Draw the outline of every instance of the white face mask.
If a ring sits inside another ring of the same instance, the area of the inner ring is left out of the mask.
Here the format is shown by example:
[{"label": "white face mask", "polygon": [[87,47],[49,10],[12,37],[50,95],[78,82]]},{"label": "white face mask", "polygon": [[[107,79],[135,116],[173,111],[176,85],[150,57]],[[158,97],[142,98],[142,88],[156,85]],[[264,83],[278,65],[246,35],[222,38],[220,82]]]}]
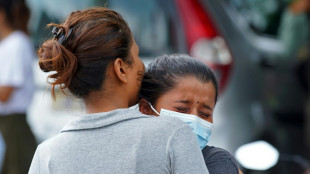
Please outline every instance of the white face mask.
[{"label": "white face mask", "polygon": [[211,123],[202,119],[195,115],[181,113],[164,109],[161,109],[160,114],[155,110],[153,106],[149,103],[150,106],[155,113],[161,116],[168,116],[177,118],[183,121],[191,127],[193,131],[196,135],[201,149],[203,149],[207,144],[209,140],[209,138],[212,132],[214,125]]}]

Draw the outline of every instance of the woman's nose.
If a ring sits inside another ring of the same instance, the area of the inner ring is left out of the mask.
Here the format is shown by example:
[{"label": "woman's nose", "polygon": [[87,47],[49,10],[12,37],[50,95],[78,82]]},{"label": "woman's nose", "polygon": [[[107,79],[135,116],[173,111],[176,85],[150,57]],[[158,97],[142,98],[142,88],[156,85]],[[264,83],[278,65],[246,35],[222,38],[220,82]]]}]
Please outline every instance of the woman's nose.
[{"label": "woman's nose", "polygon": [[197,109],[192,109],[190,113],[191,115],[195,115],[198,116],[198,112]]}]

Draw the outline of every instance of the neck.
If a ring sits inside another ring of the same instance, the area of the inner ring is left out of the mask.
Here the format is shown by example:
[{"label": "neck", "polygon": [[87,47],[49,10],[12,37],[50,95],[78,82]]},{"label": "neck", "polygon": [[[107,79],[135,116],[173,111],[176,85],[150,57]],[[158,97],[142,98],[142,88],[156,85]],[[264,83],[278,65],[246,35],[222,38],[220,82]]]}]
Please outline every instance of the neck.
[{"label": "neck", "polygon": [[93,92],[86,98],[85,97],[86,112],[89,113],[96,113],[112,111],[113,110],[123,108],[127,108],[129,107],[129,103],[122,91],[125,91],[119,87],[111,87],[112,86],[111,84],[109,88],[105,88],[105,91]]},{"label": "neck", "polygon": [[[127,104],[124,102],[120,101],[120,98],[103,96],[101,97],[96,96],[95,98],[85,100],[86,110],[87,113],[95,113],[106,112],[122,108],[128,108],[128,104]],[[90,95],[89,97],[91,97]]]}]

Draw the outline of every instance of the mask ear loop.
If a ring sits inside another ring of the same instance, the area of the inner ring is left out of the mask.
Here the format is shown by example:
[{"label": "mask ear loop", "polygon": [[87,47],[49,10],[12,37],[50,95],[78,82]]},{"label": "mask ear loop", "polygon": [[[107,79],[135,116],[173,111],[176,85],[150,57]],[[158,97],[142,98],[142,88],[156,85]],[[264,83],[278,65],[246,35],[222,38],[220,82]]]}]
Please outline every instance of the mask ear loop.
[{"label": "mask ear loop", "polygon": [[155,109],[149,101],[148,103],[153,111],[159,116],[161,115],[155,110]]}]

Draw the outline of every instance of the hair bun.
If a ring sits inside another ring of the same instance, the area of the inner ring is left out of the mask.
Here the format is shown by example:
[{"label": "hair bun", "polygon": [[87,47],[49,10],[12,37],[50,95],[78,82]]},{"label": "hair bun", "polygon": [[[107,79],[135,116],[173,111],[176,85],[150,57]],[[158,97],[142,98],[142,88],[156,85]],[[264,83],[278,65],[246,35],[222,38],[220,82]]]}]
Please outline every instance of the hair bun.
[{"label": "hair bun", "polygon": [[39,50],[38,49],[39,62],[40,69],[44,72],[56,71],[53,68],[53,62],[52,58],[55,57],[52,55],[53,45],[49,42],[53,42],[54,41],[50,40],[46,42],[45,42]]},{"label": "hair bun", "polygon": [[39,63],[40,69],[45,72],[55,71],[55,73],[48,76],[49,79],[53,79],[54,80],[49,83],[54,86],[53,87],[57,85],[60,85],[61,91],[69,86],[77,68],[77,59],[75,55],[70,51],[68,50],[56,40],[52,39],[47,41],[42,45],[38,51]]}]

